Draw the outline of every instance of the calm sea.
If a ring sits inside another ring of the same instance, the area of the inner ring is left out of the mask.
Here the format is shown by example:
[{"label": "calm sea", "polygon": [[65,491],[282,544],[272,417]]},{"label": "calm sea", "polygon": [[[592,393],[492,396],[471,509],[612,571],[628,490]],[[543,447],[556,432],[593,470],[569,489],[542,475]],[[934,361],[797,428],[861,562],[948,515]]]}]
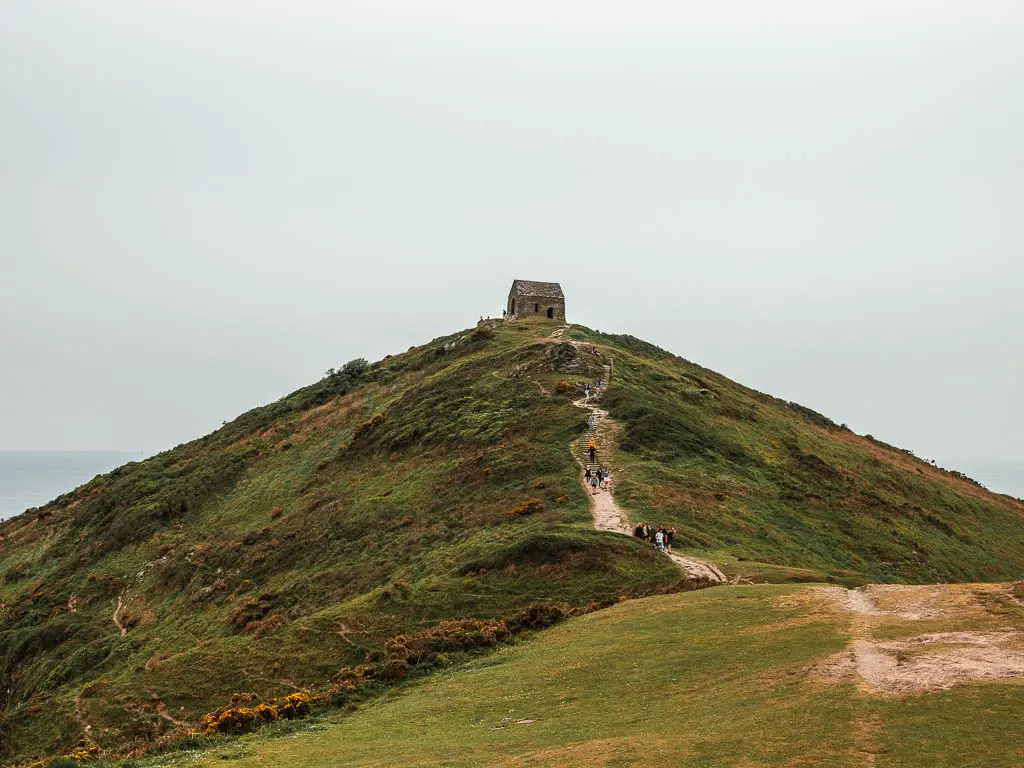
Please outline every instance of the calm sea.
[{"label": "calm sea", "polygon": [[127,462],[140,459],[142,454],[119,452],[32,452],[0,451],[0,520],[18,514],[29,508],[40,506],[90,480],[95,477]]},{"label": "calm sea", "polygon": [[1009,495],[1024,500],[1024,461],[990,460],[961,460],[947,464],[945,468],[958,470],[981,483],[987,488],[995,492]]},{"label": "calm sea", "polygon": [[[0,520],[18,514],[28,508],[40,506],[101,474],[127,462],[142,459],[141,454],[120,452],[22,452],[0,451]],[[977,480],[991,490],[1024,499],[1024,461],[992,461],[962,460],[949,464],[948,468],[954,468]]]}]

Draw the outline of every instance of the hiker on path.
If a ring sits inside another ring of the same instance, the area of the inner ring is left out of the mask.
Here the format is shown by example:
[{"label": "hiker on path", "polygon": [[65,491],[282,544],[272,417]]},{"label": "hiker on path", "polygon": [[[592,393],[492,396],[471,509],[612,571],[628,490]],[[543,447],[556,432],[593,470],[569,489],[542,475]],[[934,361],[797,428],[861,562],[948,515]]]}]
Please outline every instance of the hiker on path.
[{"label": "hiker on path", "polygon": [[596,423],[596,415],[592,412],[589,417],[589,428],[592,429],[595,427]]},{"label": "hiker on path", "polygon": [[651,540],[651,532],[650,525],[645,523],[643,527],[643,538],[646,542]]},{"label": "hiker on path", "polygon": [[667,552],[671,554],[674,538],[675,532],[675,528],[669,528],[666,532],[666,542]]},{"label": "hiker on path", "polygon": [[591,392],[589,383],[588,383],[586,384],[585,385],[585,396],[588,400],[591,396]]},{"label": "hiker on path", "polygon": [[591,476],[591,470],[588,466],[585,471],[585,485],[589,485],[590,484]]},{"label": "hiker on path", "polygon": [[591,481],[592,493],[596,495],[598,491],[598,476],[597,472],[594,472],[591,477]]},{"label": "hiker on path", "polygon": [[590,463],[592,464],[596,463],[596,441],[592,439],[589,441],[588,448]]},{"label": "hiker on path", "polygon": [[637,524],[637,525],[634,531],[634,536],[639,539],[643,540],[644,536],[644,530],[642,524]]},{"label": "hiker on path", "polygon": [[659,529],[655,535],[655,542],[656,546],[660,552],[665,552],[664,533],[663,529]]}]

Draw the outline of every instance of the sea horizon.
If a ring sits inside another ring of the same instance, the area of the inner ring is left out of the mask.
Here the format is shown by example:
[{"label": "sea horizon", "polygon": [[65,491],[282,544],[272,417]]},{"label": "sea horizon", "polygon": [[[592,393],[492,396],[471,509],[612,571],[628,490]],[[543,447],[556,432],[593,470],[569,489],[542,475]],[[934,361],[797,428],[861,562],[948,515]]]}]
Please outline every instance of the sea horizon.
[{"label": "sea horizon", "polygon": [[0,520],[15,516],[29,509],[42,506],[88,482],[98,475],[106,473],[124,464],[144,458],[142,451],[34,450],[0,450]]}]

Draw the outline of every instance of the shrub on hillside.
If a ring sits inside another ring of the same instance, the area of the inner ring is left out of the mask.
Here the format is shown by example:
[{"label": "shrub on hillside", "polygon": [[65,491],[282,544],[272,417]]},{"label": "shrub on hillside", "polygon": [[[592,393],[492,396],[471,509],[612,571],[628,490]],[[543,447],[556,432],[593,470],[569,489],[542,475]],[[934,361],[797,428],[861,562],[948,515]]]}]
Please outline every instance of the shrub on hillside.
[{"label": "shrub on hillside", "polygon": [[203,716],[201,722],[204,730],[208,735],[245,733],[255,729],[264,724],[274,722],[280,719],[293,719],[310,714],[312,698],[307,694],[299,692],[265,703],[260,703],[253,706],[242,706],[234,702],[229,706],[220,708]]},{"label": "shrub on hillside", "polygon": [[210,735],[221,734],[238,734],[247,732],[263,724],[278,720],[278,712],[272,707],[265,704],[260,704],[254,707],[233,706],[222,708],[203,716],[201,723],[205,732]]},{"label": "shrub on hillside", "polygon": [[308,694],[298,692],[286,696],[273,702],[279,716],[286,719],[292,719],[304,716],[310,713],[311,705],[311,698]]},{"label": "shrub on hillside", "polygon": [[279,614],[275,614],[263,619],[255,620],[246,624],[244,628],[245,633],[258,638],[275,630],[283,626],[287,623],[287,619]]},{"label": "shrub on hillside", "polygon": [[476,342],[488,341],[494,338],[494,333],[488,326],[480,326],[471,333],[471,341]]},{"label": "shrub on hillside", "polygon": [[838,430],[842,428],[829,418],[807,407],[794,402],[789,402],[788,405],[791,409],[802,417],[808,422],[820,427],[831,430]]},{"label": "shrub on hillside", "polygon": [[100,754],[100,747],[87,741],[82,741],[72,750],[66,753],[60,758],[48,764],[48,768],[67,768],[71,766],[77,766],[81,763],[97,760]]},{"label": "shrub on hillside", "polygon": [[20,579],[24,576],[29,566],[28,562],[21,562],[7,568],[4,575],[4,581],[7,583],[11,583]]},{"label": "shrub on hillside", "polygon": [[277,598],[276,594],[266,593],[257,598],[247,597],[243,598],[236,603],[228,619],[228,623],[236,630],[248,631],[249,625],[266,617],[271,611]]},{"label": "shrub on hillside", "polygon": [[546,508],[544,504],[541,500],[531,498],[521,504],[507,513],[509,519],[513,520],[517,518],[534,514],[541,512]]},{"label": "shrub on hillside", "polygon": [[506,622],[509,631],[513,634],[528,630],[535,631],[552,626],[566,617],[569,613],[564,605],[548,603],[535,603],[526,608]]},{"label": "shrub on hillside", "polygon": [[357,425],[354,431],[353,440],[364,437],[372,430],[384,422],[387,418],[381,413],[375,413],[372,418]]}]

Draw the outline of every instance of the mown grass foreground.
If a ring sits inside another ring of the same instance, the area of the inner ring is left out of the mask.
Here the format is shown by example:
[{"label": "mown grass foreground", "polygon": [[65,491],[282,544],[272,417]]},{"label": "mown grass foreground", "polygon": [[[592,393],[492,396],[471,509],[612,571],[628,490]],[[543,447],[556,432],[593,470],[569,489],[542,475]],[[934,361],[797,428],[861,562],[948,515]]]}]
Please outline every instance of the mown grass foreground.
[{"label": "mown grass foreground", "polygon": [[[547,630],[531,643],[507,649],[399,691],[353,713],[320,720],[310,731],[277,738],[254,735],[201,754],[168,756],[145,764],[149,766],[199,765],[273,768],[288,766],[728,766],[1019,766],[1024,760],[1024,734],[1019,718],[1024,691],[1021,681],[969,685],[938,692],[893,697],[871,691],[856,680],[832,680],[816,671],[851,642],[851,620],[819,587],[777,586],[729,587],[630,601]],[[996,607],[996,612],[973,619],[974,625],[1024,628],[1024,612]],[[876,630],[882,636],[912,631],[906,622],[889,617]],[[963,621],[951,617],[947,622],[927,622],[928,631],[964,627]]]}]

